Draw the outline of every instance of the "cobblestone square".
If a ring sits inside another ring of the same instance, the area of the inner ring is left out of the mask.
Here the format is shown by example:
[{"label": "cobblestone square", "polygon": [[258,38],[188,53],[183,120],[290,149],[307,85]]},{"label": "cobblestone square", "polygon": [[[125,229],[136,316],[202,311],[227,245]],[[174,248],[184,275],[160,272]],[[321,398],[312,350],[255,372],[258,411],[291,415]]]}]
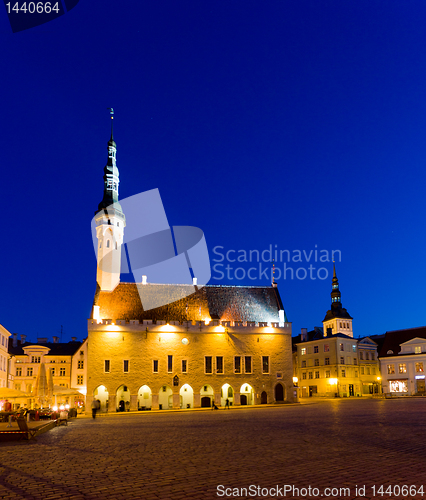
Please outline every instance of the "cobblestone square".
[{"label": "cobblestone square", "polygon": [[[51,499],[146,499],[281,498],[303,498],[303,490],[284,491],[284,486],[299,488],[317,488],[322,498],[423,498],[421,494],[402,495],[397,487],[414,485],[417,489],[426,482],[425,439],[426,398],[409,398],[390,400],[308,400],[304,404],[273,407],[248,407],[214,411],[147,412],[75,419],[67,426],[58,427],[38,437],[36,442],[5,443],[1,445],[0,498]],[[349,488],[349,494],[343,492],[330,495],[324,494],[325,488]],[[378,493],[379,485],[392,486],[392,495]],[[366,485],[365,495],[358,489]],[[376,496],[370,486],[376,486]]]}]

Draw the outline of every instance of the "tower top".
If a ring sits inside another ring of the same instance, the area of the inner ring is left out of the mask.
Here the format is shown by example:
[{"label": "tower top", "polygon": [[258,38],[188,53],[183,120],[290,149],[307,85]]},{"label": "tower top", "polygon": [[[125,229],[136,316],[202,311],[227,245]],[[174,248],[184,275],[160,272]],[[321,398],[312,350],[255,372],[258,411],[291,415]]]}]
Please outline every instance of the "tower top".
[{"label": "tower top", "polygon": [[122,212],[118,197],[119,177],[119,171],[116,164],[116,156],[117,148],[113,136],[113,122],[114,112],[113,108],[108,108],[110,113],[111,121],[111,136],[108,142],[108,158],[106,166],[104,168],[104,193],[102,201],[98,206],[98,210],[94,213],[96,214],[100,211],[106,209],[112,205],[115,210]]},{"label": "tower top", "polygon": [[113,108],[108,108],[110,112],[111,122],[111,137],[108,143],[108,145],[116,148],[116,144],[113,138],[113,126],[114,112]]},{"label": "tower top", "polygon": [[327,313],[325,317],[324,321],[326,321],[333,318],[352,319],[346,309],[342,307],[341,298],[341,293],[339,288],[339,284],[336,272],[336,268],[333,260],[333,276],[332,281],[331,302],[331,309]]}]

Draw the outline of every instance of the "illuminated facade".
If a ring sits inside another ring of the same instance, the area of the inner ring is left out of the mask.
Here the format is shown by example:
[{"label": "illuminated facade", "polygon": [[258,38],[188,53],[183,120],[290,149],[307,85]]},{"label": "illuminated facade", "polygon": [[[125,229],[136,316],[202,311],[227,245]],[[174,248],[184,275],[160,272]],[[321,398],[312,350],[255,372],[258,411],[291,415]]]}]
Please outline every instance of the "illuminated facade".
[{"label": "illuminated facade", "polygon": [[334,267],[331,297],[332,301],[331,308],[327,313],[323,321],[323,328],[316,328],[312,333],[303,328],[301,335],[295,338],[293,359],[294,365],[294,375],[298,382],[299,392],[300,397],[346,397],[370,395],[379,393],[380,379],[377,344],[368,338],[360,339],[353,339],[352,318],[342,306],[338,281]]},{"label": "illuminated facade", "polygon": [[[118,281],[120,258],[107,260],[101,250],[107,247],[116,252],[115,242],[122,242],[125,218],[118,200],[118,182],[114,187],[114,178],[118,179],[118,171],[115,161],[116,144],[111,136],[108,146],[108,163],[105,169],[104,197],[94,217],[97,222],[98,252],[97,290],[94,299],[92,317],[88,322],[88,334],[87,409],[95,397],[101,401],[101,410],[110,412],[131,410],[195,408],[215,405],[243,405],[293,401],[291,325],[287,320],[276,284],[266,287],[197,286],[195,278],[193,285],[149,284],[149,275],[140,283],[122,283]],[[140,297],[141,293],[162,299],[155,302],[167,305],[144,311]],[[177,288],[182,288],[182,299],[175,301],[169,300]]]},{"label": "illuminated facade", "polygon": [[11,334],[7,329],[0,325],[0,387],[11,387],[9,383],[10,379],[9,360],[8,348],[9,338]]},{"label": "illuminated facade", "polygon": [[426,328],[413,329],[396,332],[387,332],[386,335],[398,341],[398,336],[400,341],[410,335],[420,335],[400,343],[393,346],[388,342],[385,341],[380,358],[380,363],[382,379],[383,391],[385,395],[394,396],[401,396],[422,395],[426,395],[425,382],[426,356],[426,338],[419,337],[426,334]]},{"label": "illuminated facade", "polygon": [[[87,379],[85,367],[87,365],[85,344],[74,340],[67,343],[60,343],[58,337],[53,337],[54,343],[47,342],[47,338],[39,338],[36,344],[24,342],[26,337],[22,334],[20,343],[15,336],[9,351],[12,357],[11,370],[14,388],[30,395],[25,402],[29,408],[35,404],[37,378],[41,365],[44,364],[46,375],[52,377],[53,385],[68,390],[73,388],[80,392],[80,395],[64,395],[64,402],[74,405],[74,402],[84,403],[84,395],[86,391],[86,383]],[[46,401],[46,406],[50,405]]]}]

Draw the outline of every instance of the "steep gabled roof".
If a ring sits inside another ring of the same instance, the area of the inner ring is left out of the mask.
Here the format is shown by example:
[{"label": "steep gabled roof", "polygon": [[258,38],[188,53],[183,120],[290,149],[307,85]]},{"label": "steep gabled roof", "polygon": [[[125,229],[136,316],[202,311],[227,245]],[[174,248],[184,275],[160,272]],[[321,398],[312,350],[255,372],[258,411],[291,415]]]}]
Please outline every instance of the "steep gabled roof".
[{"label": "steep gabled roof", "polygon": [[[94,301],[94,305],[99,307],[99,314],[102,319],[142,320],[146,319],[176,321],[215,319],[226,321],[279,322],[279,311],[282,307],[278,292],[274,287],[223,286],[207,285],[201,288],[195,287],[196,292],[186,296],[186,294],[195,288],[191,285],[183,285],[119,283],[112,292],[108,292],[97,290]],[[152,294],[166,305],[145,311],[143,307],[139,292],[140,287],[143,294]],[[176,289],[181,289],[181,299],[167,304],[170,297],[176,298]]]},{"label": "steep gabled roof", "polygon": [[385,357],[394,355],[398,354],[401,350],[400,344],[408,341],[416,337],[422,338],[426,338],[426,327],[424,326],[422,327],[391,331],[385,333],[385,338],[382,346],[379,352],[379,357]]}]

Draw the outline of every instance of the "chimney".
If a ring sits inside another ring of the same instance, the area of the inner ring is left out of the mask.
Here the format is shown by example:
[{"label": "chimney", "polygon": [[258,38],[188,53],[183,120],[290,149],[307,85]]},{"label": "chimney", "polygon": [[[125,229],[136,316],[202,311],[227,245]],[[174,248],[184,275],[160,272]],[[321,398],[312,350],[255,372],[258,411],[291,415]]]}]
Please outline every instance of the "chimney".
[{"label": "chimney", "polygon": [[308,340],[307,329],[308,328],[301,328],[301,341],[304,342],[302,341],[306,341]]},{"label": "chimney", "polygon": [[53,338],[53,343],[55,343],[55,344],[59,342],[59,338],[60,337],[56,336],[51,337]]},{"label": "chimney", "polygon": [[145,285],[147,284],[147,277],[146,275],[142,275],[142,284]]},{"label": "chimney", "polygon": [[18,334],[17,333],[13,333],[12,337],[13,339],[13,344],[12,342],[13,347],[17,347],[18,340],[17,337]]},{"label": "chimney", "polygon": [[26,340],[26,335],[22,334],[20,335],[21,339],[21,344],[24,344]]},{"label": "chimney", "polygon": [[197,286],[197,279],[195,276],[193,279],[193,285],[196,286]]}]

